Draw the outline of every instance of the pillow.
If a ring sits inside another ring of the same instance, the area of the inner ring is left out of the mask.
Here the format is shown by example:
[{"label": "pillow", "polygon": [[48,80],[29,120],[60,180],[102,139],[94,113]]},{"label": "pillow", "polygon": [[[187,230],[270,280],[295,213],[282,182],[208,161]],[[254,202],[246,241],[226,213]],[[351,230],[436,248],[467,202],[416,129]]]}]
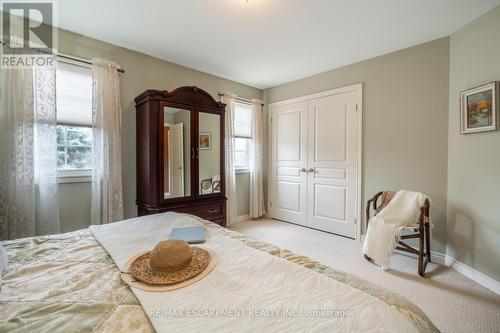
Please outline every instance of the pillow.
[{"label": "pillow", "polygon": [[7,270],[8,258],[7,253],[2,245],[0,243],[0,277],[1,277],[3,272]]}]

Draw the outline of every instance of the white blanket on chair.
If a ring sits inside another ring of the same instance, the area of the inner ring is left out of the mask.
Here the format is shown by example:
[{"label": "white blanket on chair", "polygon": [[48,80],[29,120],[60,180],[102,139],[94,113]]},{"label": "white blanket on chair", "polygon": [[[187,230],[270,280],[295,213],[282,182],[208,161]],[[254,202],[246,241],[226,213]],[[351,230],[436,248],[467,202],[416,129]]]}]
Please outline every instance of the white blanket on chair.
[{"label": "white blanket on chair", "polygon": [[388,266],[390,258],[397,243],[402,229],[407,226],[413,223],[419,215],[421,206],[423,206],[427,196],[421,193],[402,190],[397,192],[393,198],[386,207],[381,210],[377,215],[370,219],[363,248],[363,253],[369,257],[376,263],[382,266]]}]

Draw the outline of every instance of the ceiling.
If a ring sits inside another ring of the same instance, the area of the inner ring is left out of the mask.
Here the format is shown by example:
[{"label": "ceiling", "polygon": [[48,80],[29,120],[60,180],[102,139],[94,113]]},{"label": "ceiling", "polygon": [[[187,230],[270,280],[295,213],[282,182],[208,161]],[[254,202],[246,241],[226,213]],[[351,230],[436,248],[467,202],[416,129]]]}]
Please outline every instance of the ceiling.
[{"label": "ceiling", "polygon": [[188,0],[73,0],[58,2],[58,26],[62,28],[205,72],[263,89],[343,66],[449,35],[499,4],[500,0]]}]

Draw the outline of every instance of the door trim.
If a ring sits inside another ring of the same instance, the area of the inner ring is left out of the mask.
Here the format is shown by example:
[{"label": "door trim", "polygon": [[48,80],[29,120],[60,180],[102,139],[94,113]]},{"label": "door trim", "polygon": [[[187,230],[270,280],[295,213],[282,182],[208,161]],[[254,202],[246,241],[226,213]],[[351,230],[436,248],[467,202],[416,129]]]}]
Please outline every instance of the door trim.
[{"label": "door trim", "polygon": [[[351,85],[337,88],[317,93],[297,97],[268,104],[268,140],[272,140],[272,108],[278,106],[308,101],[312,99],[324,97],[331,95],[354,91],[357,92],[358,99],[357,102],[357,112],[359,112],[358,123],[358,135],[356,148],[358,157],[356,169],[357,172],[356,203],[355,222],[356,230],[355,234],[356,236],[355,240],[361,242],[362,205],[362,168],[363,162],[362,158],[363,140],[363,133],[362,129],[363,119],[363,91],[362,83],[359,83]],[[267,203],[268,211],[270,211],[271,195],[271,185],[274,180],[272,178],[272,148],[269,144],[270,150],[268,153],[268,164],[267,168],[268,176]]]}]

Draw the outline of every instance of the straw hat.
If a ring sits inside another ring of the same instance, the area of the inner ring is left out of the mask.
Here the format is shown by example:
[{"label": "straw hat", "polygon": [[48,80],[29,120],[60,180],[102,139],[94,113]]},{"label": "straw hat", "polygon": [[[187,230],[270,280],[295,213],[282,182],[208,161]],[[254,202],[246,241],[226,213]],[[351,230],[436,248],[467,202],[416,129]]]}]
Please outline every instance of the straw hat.
[{"label": "straw hat", "polygon": [[185,241],[179,240],[167,240],[159,243],[154,247],[152,251],[140,255],[134,258],[127,266],[128,270],[134,279],[146,284],[154,286],[167,286],[181,284],[186,285],[187,280],[198,281],[201,277],[193,279],[206,270],[203,275],[209,274],[208,266],[210,265],[212,269],[215,264],[212,259],[211,255],[207,250],[197,247],[191,247]]}]

